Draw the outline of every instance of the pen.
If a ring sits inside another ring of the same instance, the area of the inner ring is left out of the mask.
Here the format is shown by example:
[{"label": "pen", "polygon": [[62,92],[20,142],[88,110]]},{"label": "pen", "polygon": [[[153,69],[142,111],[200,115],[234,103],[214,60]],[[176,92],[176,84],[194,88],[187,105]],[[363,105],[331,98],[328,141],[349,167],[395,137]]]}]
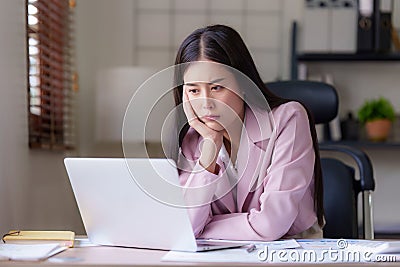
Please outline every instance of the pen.
[{"label": "pen", "polygon": [[249,254],[250,253],[252,252],[256,249],[256,245],[254,244],[252,244],[248,246],[246,250]]}]

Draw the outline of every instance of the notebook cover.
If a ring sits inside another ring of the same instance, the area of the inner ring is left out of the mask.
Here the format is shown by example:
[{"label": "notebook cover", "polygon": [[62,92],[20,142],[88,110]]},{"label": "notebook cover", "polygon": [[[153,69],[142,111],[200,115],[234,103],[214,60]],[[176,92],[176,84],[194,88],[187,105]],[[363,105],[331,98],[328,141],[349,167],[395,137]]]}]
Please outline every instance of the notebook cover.
[{"label": "notebook cover", "polygon": [[29,244],[38,243],[43,243],[45,242],[50,243],[54,242],[59,243],[64,246],[73,247],[75,235],[75,233],[71,231],[33,231],[15,230],[11,230],[7,235],[2,238],[7,243],[31,243]]}]

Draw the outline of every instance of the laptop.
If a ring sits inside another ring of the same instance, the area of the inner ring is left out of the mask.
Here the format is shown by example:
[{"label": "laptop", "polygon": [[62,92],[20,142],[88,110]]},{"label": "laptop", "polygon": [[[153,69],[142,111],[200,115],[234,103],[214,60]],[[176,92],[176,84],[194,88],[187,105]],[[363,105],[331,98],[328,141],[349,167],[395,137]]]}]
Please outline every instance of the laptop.
[{"label": "laptop", "polygon": [[183,206],[184,202],[182,190],[179,186],[178,174],[175,163],[171,159],[117,158],[65,158],[64,162],[80,213],[89,239],[92,243],[100,245],[131,247],[195,252],[216,249],[239,247],[246,244],[235,242],[214,242],[207,240],[196,240],[192,228],[187,211]]}]

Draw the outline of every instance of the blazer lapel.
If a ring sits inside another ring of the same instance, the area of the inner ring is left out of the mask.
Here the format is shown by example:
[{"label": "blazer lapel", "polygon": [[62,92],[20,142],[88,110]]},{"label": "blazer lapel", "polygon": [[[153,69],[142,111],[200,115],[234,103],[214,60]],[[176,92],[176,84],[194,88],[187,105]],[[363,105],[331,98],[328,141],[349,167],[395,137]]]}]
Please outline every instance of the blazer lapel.
[{"label": "blazer lapel", "polygon": [[238,210],[240,211],[244,203],[247,196],[251,190],[252,186],[258,179],[260,171],[261,161],[264,156],[265,152],[260,148],[253,143],[249,139],[245,139],[248,143],[240,146],[248,148],[240,150],[240,156],[238,159],[237,167],[238,167],[239,182],[237,186],[237,200]]},{"label": "blazer lapel", "polygon": [[[217,185],[217,189],[215,194],[215,198],[222,202],[225,207],[232,213],[236,212],[236,206],[234,201],[232,191],[231,193],[232,186],[229,180],[225,171],[222,173],[223,177],[219,177],[220,181]],[[224,166],[222,161],[218,158],[216,163],[220,166]]]},{"label": "blazer lapel", "polygon": [[240,212],[249,193],[253,191],[260,186],[266,175],[266,171],[270,163],[273,145],[271,143],[271,137],[274,133],[273,121],[271,121],[268,111],[246,108],[246,114],[245,129],[242,133],[241,142],[238,153],[238,169],[239,181],[237,191],[237,201],[238,211]]}]

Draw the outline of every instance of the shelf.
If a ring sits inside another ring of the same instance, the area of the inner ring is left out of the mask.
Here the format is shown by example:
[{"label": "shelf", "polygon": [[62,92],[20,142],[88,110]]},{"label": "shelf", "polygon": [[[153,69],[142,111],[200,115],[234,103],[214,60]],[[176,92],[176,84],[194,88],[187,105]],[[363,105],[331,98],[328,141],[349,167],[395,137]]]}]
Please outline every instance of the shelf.
[{"label": "shelf", "polygon": [[[297,24],[295,21],[292,25],[291,52],[291,80],[298,80],[298,64],[301,62],[367,62],[365,61],[374,62],[400,62],[400,52],[380,53],[338,53],[334,52],[320,53],[304,53],[298,52],[296,48],[297,40]],[[328,145],[346,145],[360,148],[377,149],[400,149],[400,140],[389,140],[385,142],[372,142],[364,139],[356,141],[328,141],[322,142],[319,144]]]},{"label": "shelf", "polygon": [[292,80],[298,80],[298,64],[301,62],[368,62],[400,62],[400,51],[384,53],[375,52],[367,53],[344,53],[336,52],[314,53],[304,53],[297,51],[297,22],[292,22],[291,39],[291,49],[290,53],[291,61],[291,65],[290,76]]},{"label": "shelf", "polygon": [[327,141],[321,142],[321,144],[328,145],[344,145],[357,147],[362,148],[397,148],[395,149],[400,148],[400,142],[398,141],[375,142],[373,142],[365,140],[360,140],[362,141]]},{"label": "shelf", "polygon": [[400,53],[359,53],[355,54],[351,53],[304,53],[296,55],[297,61],[307,62],[330,61],[400,61]]}]

